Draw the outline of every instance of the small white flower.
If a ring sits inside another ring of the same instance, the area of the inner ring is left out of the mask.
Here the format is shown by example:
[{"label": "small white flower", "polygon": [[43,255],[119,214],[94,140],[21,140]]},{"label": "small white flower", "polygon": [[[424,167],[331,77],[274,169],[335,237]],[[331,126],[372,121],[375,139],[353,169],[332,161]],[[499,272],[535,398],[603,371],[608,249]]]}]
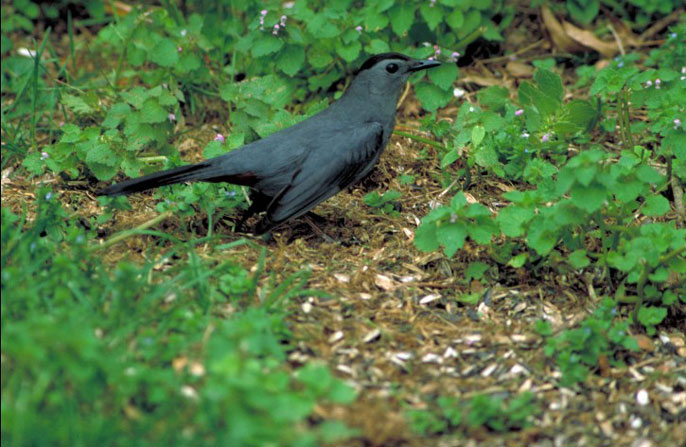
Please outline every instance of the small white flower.
[{"label": "small white flower", "polygon": [[187,31],[186,29],[182,29],[180,32],[180,34],[183,38],[184,37],[187,35]]},{"label": "small white flower", "polygon": [[459,98],[465,95],[467,93],[463,89],[456,87],[455,89],[454,87],[453,93],[454,97]]}]

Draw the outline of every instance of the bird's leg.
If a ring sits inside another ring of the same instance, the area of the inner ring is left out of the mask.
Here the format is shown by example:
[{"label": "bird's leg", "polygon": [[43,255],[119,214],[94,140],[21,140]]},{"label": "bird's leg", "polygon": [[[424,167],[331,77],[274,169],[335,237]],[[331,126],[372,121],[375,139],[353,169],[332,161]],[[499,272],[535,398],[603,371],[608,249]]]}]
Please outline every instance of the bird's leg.
[{"label": "bird's leg", "polygon": [[334,239],[324,233],[314,222],[310,216],[315,214],[309,212],[302,217],[308,224],[314,232],[316,234],[323,239],[326,243],[334,243],[335,241]]},{"label": "bird's leg", "polygon": [[263,194],[262,194],[256,192],[251,195],[252,203],[246,211],[244,212],[236,226],[239,231],[243,231],[246,229],[245,226],[246,221],[252,216],[257,213],[263,211],[270,202],[271,198]]}]

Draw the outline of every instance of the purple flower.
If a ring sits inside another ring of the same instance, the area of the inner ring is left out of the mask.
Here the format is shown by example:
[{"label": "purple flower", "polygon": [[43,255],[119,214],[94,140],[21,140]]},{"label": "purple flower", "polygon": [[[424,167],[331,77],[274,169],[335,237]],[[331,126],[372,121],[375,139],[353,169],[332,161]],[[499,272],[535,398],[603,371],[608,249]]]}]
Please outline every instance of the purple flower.
[{"label": "purple flower", "polygon": [[655,87],[656,89],[660,89],[661,81],[659,78],[657,79],[656,79],[654,83],[655,83]]},{"label": "purple flower", "polygon": [[176,121],[176,117],[174,113],[169,113],[168,115],[168,119],[171,123],[172,122]]},{"label": "purple flower", "polygon": [[178,52],[182,52],[182,47],[180,46],[178,46],[177,49]]},{"label": "purple flower", "polygon": [[280,27],[280,25],[279,24],[275,24],[273,28],[272,34],[274,35],[278,35]]},{"label": "purple flower", "polygon": [[358,25],[355,29],[358,33],[361,33],[363,29],[363,27]]},{"label": "purple flower", "polygon": [[48,153],[44,151],[42,152],[41,153],[41,157],[39,157],[43,160],[44,160],[50,157],[49,153]]},{"label": "purple flower", "polygon": [[526,132],[523,132],[521,135],[522,138],[529,138],[530,136],[530,134]]},{"label": "purple flower", "polygon": [[514,116],[521,116],[524,112],[524,110],[523,109],[519,109],[517,110],[516,110],[514,114],[516,115]]},{"label": "purple flower", "polygon": [[646,81],[645,86],[647,87],[651,87],[653,84],[651,80],[647,80],[649,81]]},{"label": "purple flower", "polygon": [[285,27],[287,19],[287,17],[286,15],[282,15],[280,19],[280,23],[281,27]]},{"label": "purple flower", "polygon": [[680,125],[682,124],[681,120],[677,118],[673,120],[674,125],[674,129],[677,129],[682,126]]},{"label": "purple flower", "polygon": [[550,141],[549,140],[551,136],[551,133],[546,133],[541,137],[541,141],[544,142]]},{"label": "purple flower", "polygon": [[217,142],[224,143],[225,141],[225,137],[220,133],[219,133],[215,136],[214,141],[219,141]]},{"label": "purple flower", "polygon": [[268,12],[265,8],[263,11],[262,9],[260,13],[261,15],[262,16],[266,16]]}]

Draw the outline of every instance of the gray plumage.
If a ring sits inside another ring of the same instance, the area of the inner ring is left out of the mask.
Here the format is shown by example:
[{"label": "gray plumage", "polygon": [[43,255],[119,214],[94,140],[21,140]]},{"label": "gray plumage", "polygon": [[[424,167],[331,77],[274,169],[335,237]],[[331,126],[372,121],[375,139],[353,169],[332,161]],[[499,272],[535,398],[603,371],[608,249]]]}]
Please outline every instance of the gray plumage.
[{"label": "gray plumage", "polygon": [[122,182],[100,191],[99,194],[113,196],[138,192],[161,186],[190,181],[224,182],[251,187],[253,203],[246,215],[266,210],[266,215],[256,228],[256,233],[263,233],[288,220],[304,214],[321,202],[362,179],[373,169],[390,138],[395,122],[397,102],[410,73],[440,65],[436,62],[417,60],[398,53],[385,53],[370,57],[360,68],[345,93],[328,108],[306,120],[221,156],[195,164],[181,167]]}]

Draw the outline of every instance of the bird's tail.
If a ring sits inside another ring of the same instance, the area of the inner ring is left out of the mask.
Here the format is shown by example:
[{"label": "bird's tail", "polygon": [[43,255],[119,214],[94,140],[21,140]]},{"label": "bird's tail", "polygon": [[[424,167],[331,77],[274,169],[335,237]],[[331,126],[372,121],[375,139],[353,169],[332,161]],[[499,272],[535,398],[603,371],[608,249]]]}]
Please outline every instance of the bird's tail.
[{"label": "bird's tail", "polygon": [[227,181],[231,182],[231,179],[221,175],[221,168],[210,160],[194,164],[180,167],[147,175],[139,178],[127,180],[111,186],[97,192],[97,195],[115,196],[126,195],[151,189],[162,186],[191,181]]}]

